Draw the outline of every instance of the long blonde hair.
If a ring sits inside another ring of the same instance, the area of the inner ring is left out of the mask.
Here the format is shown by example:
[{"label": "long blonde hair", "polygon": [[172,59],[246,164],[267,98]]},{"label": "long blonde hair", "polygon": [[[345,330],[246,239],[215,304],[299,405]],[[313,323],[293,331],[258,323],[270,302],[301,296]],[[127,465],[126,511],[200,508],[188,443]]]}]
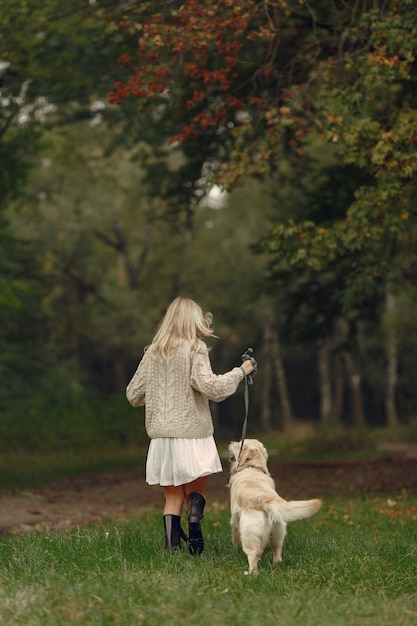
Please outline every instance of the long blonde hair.
[{"label": "long blonde hair", "polygon": [[213,315],[208,312],[204,313],[201,307],[192,299],[179,296],[169,306],[150,345],[147,350],[154,355],[166,359],[172,349],[177,348],[186,341],[190,341],[194,350],[201,350],[202,346],[200,341],[201,337],[215,337],[212,325]]}]

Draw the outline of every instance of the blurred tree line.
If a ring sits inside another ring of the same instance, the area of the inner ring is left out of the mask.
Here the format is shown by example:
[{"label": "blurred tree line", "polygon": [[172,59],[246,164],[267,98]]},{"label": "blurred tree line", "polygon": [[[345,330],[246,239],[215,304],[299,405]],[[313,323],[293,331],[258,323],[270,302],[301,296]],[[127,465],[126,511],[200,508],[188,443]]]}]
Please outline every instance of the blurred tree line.
[{"label": "blurred tree line", "polygon": [[[0,424],[2,448],[39,449],[127,443],[143,435],[142,414],[128,405],[123,392],[168,303],[179,294],[191,296],[213,313],[217,335],[211,359],[217,373],[233,367],[248,346],[253,346],[260,369],[251,393],[251,413],[255,429],[283,429],[302,419],[317,423],[394,424],[411,420],[417,411],[413,372],[417,364],[415,303],[416,217],[414,202],[416,155],[415,107],[416,47],[405,48],[417,40],[412,14],[394,42],[378,50],[390,72],[380,73],[378,64],[364,96],[363,82],[370,72],[367,62],[378,46],[366,45],[408,2],[363,4],[361,11],[336,11],[332,2],[262,3],[270,9],[238,32],[245,55],[245,75],[234,67],[242,101],[252,102],[253,74],[263,66],[267,49],[269,69],[257,87],[269,103],[267,120],[280,119],[273,128],[252,108],[232,110],[214,126],[205,122],[190,141],[166,141],[191,120],[190,99],[203,80],[176,73],[171,101],[163,90],[157,97],[125,98],[121,106],[108,103],[108,93],[130,68],[116,61],[132,57],[140,69],[146,54],[136,59],[138,36],[155,18],[160,32],[181,14],[181,32],[192,33],[187,16],[217,3],[164,2],[117,2],[109,0],[77,0],[66,6],[56,0],[0,0],[1,31],[0,40],[0,310]],[[349,38],[353,41],[342,60],[357,63],[346,78],[332,74],[304,99],[288,102],[289,89],[310,82]],[[241,393],[213,408],[218,435],[239,437],[243,414],[243,398]],[[152,29],[153,68],[181,66],[173,51],[160,51],[156,31]],[[277,34],[287,33],[271,59],[271,38],[244,37],[262,31],[267,23]],[[208,89],[198,113],[217,108],[224,93]],[[197,14],[197,30],[209,35],[216,26],[214,15]],[[311,120],[326,120],[327,127],[304,129]],[[236,3],[229,1],[216,14],[229,10],[236,15]],[[364,205],[382,213],[371,222]],[[209,62],[220,63],[218,51]],[[273,90],[283,95],[271,102]],[[394,52],[401,61],[390,65]],[[247,1],[251,10],[261,4]],[[360,116],[361,130],[353,128]]]}]

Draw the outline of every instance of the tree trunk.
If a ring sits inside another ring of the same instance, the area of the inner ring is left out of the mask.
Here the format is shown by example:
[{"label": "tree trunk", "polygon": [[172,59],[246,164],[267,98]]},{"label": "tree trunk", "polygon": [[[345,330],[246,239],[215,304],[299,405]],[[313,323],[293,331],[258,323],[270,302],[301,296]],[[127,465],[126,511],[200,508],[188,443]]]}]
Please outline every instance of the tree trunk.
[{"label": "tree trunk", "polygon": [[332,408],[333,419],[338,423],[342,421],[343,413],[344,400],[345,388],[345,372],[344,370],[342,356],[338,353],[335,358],[334,375],[335,380],[334,385],[333,405]]},{"label": "tree trunk", "polygon": [[349,352],[345,352],[345,360],[351,392],[352,405],[351,410],[351,414],[352,422],[356,425],[361,425],[365,424],[361,384],[361,378],[355,371],[351,354]]},{"label": "tree trunk", "polygon": [[274,328],[272,332],[272,362],[275,372],[280,401],[282,421],[282,426],[284,430],[292,424],[293,420],[293,414],[289,396],[285,372],[281,351],[281,347],[277,330]]},{"label": "tree trunk", "polygon": [[396,335],[391,319],[395,306],[395,298],[388,286],[386,293],[385,303],[386,307],[386,340],[385,344],[386,356],[386,375],[385,398],[385,403],[387,422],[389,426],[396,426],[398,423],[398,417],[396,403],[396,392],[398,373],[398,351]]},{"label": "tree trunk", "polygon": [[271,369],[274,373],[276,379],[280,402],[281,414],[281,425],[284,430],[292,424],[293,420],[293,414],[290,400],[288,390],[279,337],[274,318],[274,311],[272,299],[266,299],[264,308],[265,312],[265,328],[267,328],[267,337],[265,343],[266,356],[265,361],[269,361]]},{"label": "tree trunk", "polygon": [[261,417],[260,419],[262,431],[266,432],[271,429],[271,403],[272,381],[272,366],[270,356],[270,347],[272,342],[271,323],[271,316],[265,313],[263,328],[263,354],[262,377],[262,388],[261,411]]},{"label": "tree trunk", "polygon": [[328,422],[332,416],[332,387],[329,346],[327,341],[323,340],[319,346],[318,351],[318,367],[319,377],[320,399],[320,420],[323,422]]}]

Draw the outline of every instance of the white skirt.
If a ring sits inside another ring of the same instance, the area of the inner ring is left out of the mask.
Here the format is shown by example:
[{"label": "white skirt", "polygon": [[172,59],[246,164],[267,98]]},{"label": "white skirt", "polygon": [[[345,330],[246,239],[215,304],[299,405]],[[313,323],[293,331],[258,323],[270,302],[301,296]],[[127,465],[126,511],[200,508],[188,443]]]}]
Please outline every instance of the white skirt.
[{"label": "white skirt", "polygon": [[202,439],[172,438],[155,438],[150,441],[146,464],[146,481],[149,485],[178,486],[191,482],[197,478],[215,473],[222,472],[222,467],[213,435]]}]

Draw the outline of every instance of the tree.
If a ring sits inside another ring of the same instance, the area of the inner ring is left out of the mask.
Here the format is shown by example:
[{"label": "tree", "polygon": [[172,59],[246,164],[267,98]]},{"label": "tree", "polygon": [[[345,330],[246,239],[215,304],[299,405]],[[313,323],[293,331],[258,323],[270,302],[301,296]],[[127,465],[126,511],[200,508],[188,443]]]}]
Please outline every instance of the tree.
[{"label": "tree", "polygon": [[[2,327],[5,344],[15,332],[12,328],[17,312],[30,312],[35,282],[31,282],[38,269],[29,260],[30,249],[18,241],[9,225],[5,212],[10,204],[27,193],[27,182],[31,169],[36,166],[38,154],[42,153],[44,132],[52,126],[85,119],[94,124],[111,110],[104,111],[108,85],[115,79],[114,64],[120,39],[103,26],[100,16],[100,9],[92,3],[77,1],[65,6],[55,0],[46,0],[40,4],[35,0],[0,0],[0,19],[3,27],[0,36],[0,178],[0,238],[2,245],[0,268],[2,319],[10,317],[11,327],[5,323]],[[126,35],[122,44],[127,45]]]},{"label": "tree", "polygon": [[118,103],[133,95],[160,108],[171,121],[171,140],[209,145],[204,153],[217,173],[216,181],[231,187],[241,175],[255,174],[264,176],[276,170],[277,162],[290,149],[306,164],[312,141],[335,144],[341,165],[355,165],[362,173],[350,205],[342,217],[329,225],[306,221],[278,222],[264,248],[274,256],[285,258],[293,265],[321,271],[345,261],[345,286],[342,305],[346,310],[359,303],[366,291],[373,298],[381,283],[407,276],[407,263],[393,263],[397,248],[409,239],[410,224],[415,218],[411,202],[417,164],[415,153],[417,113],[415,109],[416,9],[409,0],[399,0],[390,4],[369,2],[338,9],[331,2],[320,2],[312,6],[305,2],[288,3],[283,0],[260,3],[253,0],[199,3],[194,0],[165,3],[163,10],[157,10],[153,1],[130,7],[122,26],[139,31],[138,58],[122,55],[119,60],[125,81],[119,81],[110,96],[111,102]]},{"label": "tree", "polygon": [[120,121],[120,116],[114,108],[106,106],[106,97],[109,84],[116,79],[116,70],[114,62],[120,52],[120,46],[128,50],[133,38],[127,33],[117,35],[103,19],[104,8],[115,4],[110,0],[102,0],[99,7],[95,2],[74,1],[66,6],[56,0],[46,0],[40,3],[35,0],[0,0],[0,18],[2,25],[0,40],[0,155],[2,163],[0,175],[0,202],[3,206],[22,189],[26,175],[33,163],[33,159],[41,147],[41,137],[44,130],[51,127],[85,119],[94,124],[104,118],[115,117]]}]

